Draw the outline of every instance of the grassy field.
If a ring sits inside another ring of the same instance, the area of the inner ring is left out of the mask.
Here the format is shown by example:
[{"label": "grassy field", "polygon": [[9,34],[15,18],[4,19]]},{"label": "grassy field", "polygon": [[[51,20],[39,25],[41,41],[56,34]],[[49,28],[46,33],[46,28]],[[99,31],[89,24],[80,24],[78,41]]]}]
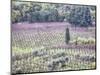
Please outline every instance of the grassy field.
[{"label": "grassy field", "polygon": [[[71,25],[65,22],[52,22],[50,23],[34,23],[30,24],[26,23],[13,24],[12,27],[12,72],[15,73],[26,73],[37,72],[54,71],[71,70],[94,69],[96,68],[95,63],[96,65],[95,59],[96,61],[95,52],[95,27],[84,28],[80,27],[74,28],[76,27],[71,27]],[[70,34],[71,39],[69,44],[67,46],[65,43],[65,30],[66,26],[69,26]],[[75,43],[77,37],[78,43],[76,46]]]}]

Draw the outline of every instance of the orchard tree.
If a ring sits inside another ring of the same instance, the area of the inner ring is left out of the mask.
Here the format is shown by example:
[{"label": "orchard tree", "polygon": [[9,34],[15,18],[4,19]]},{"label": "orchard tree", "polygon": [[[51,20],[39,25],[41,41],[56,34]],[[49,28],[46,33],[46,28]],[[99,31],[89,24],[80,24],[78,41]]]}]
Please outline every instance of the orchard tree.
[{"label": "orchard tree", "polygon": [[89,8],[85,6],[80,6],[82,7],[76,7],[71,10],[69,17],[69,21],[71,24],[76,26],[87,27],[92,25],[91,15],[90,10]]}]

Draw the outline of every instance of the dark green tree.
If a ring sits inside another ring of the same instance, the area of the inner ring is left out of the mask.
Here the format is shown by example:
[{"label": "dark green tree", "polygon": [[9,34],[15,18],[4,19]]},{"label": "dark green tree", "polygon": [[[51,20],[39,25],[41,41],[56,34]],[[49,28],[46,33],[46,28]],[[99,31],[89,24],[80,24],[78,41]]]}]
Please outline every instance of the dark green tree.
[{"label": "dark green tree", "polygon": [[66,28],[65,39],[66,44],[68,44],[70,40],[70,35],[69,28]]},{"label": "dark green tree", "polygon": [[87,27],[92,25],[91,15],[90,10],[88,7],[84,6],[80,7],[76,7],[71,10],[69,17],[69,21],[72,25],[84,27]]}]

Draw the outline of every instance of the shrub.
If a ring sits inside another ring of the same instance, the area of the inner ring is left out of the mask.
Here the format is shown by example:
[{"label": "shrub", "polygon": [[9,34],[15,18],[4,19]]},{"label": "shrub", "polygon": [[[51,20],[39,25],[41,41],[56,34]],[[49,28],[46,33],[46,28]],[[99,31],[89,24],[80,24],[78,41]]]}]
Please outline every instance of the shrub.
[{"label": "shrub", "polygon": [[95,44],[95,39],[91,37],[87,38],[78,37],[76,40],[71,41],[74,43],[76,42],[77,39],[77,42],[79,44]]}]

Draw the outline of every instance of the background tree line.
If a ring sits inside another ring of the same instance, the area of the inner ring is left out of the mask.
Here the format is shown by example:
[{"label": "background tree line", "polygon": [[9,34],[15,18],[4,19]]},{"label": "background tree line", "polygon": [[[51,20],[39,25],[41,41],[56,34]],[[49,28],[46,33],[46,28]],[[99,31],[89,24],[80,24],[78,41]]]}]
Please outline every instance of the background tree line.
[{"label": "background tree line", "polygon": [[88,27],[86,26],[91,26],[94,21],[95,23],[95,16],[96,10],[95,6],[86,6],[72,5],[60,4],[44,3],[27,2],[22,2],[12,1],[12,23],[25,22],[26,22],[26,21],[30,23],[39,22],[61,22],[66,21],[72,24],[73,25],[79,26],[83,26]]}]

